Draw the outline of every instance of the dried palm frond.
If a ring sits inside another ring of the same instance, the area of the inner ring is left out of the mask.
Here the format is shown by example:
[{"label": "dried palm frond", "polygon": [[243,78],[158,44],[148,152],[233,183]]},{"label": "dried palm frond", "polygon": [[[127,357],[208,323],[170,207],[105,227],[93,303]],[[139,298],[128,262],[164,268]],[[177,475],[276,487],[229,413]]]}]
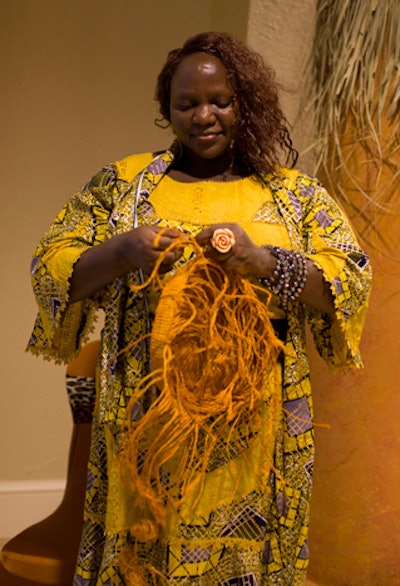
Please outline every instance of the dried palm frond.
[{"label": "dried palm frond", "polygon": [[400,0],[317,0],[316,29],[309,78],[309,85],[313,92],[312,104],[314,111],[316,137],[314,146],[317,172],[332,191],[358,221],[363,236],[371,235],[371,229],[376,229],[381,215],[397,213],[395,196],[399,189],[400,167]]}]

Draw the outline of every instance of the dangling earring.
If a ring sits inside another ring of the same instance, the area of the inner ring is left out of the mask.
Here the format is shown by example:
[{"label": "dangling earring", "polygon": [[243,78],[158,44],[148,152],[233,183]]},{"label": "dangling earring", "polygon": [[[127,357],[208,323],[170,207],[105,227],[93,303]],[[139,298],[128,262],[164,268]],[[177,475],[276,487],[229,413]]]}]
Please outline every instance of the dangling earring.
[{"label": "dangling earring", "polygon": [[231,159],[231,166],[233,173],[236,167],[236,155],[235,142],[233,138],[230,143],[229,148]]}]

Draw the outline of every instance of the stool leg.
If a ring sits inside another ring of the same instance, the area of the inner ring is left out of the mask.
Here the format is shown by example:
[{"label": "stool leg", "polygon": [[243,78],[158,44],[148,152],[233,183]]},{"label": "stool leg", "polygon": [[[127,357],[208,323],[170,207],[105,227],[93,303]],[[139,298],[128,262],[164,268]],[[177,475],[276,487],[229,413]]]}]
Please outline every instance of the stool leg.
[{"label": "stool leg", "polygon": [[80,353],[67,367],[66,382],[68,397],[73,419],[73,427],[69,455],[66,486],[62,501],[56,510],[46,518],[26,529],[5,544],[0,555],[0,569],[5,575],[1,582],[2,586],[20,586],[18,580],[24,580],[27,586],[34,584],[58,586],[70,586],[73,580],[83,525],[83,515],[87,476],[87,465],[90,451],[91,425],[96,393],[95,386],[95,370],[100,346],[98,340],[89,343],[83,347]]},{"label": "stool leg", "polygon": [[21,578],[33,580],[40,584],[45,584],[61,586],[68,586],[72,583],[82,530],[87,466],[90,444],[91,424],[74,424],[72,435],[68,467],[67,483],[62,501],[59,506],[50,516],[26,529],[4,545],[0,558],[5,570]]}]

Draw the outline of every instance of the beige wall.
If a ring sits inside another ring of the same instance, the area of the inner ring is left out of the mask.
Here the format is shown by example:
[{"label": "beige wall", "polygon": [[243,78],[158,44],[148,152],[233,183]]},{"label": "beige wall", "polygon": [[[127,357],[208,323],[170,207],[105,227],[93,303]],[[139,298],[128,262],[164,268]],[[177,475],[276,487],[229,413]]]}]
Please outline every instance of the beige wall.
[{"label": "beige wall", "polygon": [[282,107],[292,127],[292,139],[299,153],[298,167],[311,174],[314,170],[314,160],[307,148],[312,141],[313,125],[312,114],[303,114],[302,109],[305,76],[310,57],[311,46],[314,34],[316,0],[287,0],[283,2],[276,0],[251,0],[250,4],[247,42],[262,54],[266,62],[276,70],[277,80],[283,87],[281,94],[281,101]]},{"label": "beige wall", "polygon": [[64,383],[64,367],[47,363],[23,352],[36,312],[28,274],[30,260],[35,244],[68,197],[104,164],[134,152],[165,147],[170,139],[167,132],[157,129],[153,123],[156,113],[153,100],[155,78],[168,50],[180,45],[191,34],[205,30],[227,30],[244,39],[246,35],[248,0],[151,0],[1,0],[0,35],[1,75],[1,212],[2,226],[0,307],[2,330],[0,365],[2,375],[0,419],[0,481],[57,478],[65,476],[71,428],[71,421]]}]

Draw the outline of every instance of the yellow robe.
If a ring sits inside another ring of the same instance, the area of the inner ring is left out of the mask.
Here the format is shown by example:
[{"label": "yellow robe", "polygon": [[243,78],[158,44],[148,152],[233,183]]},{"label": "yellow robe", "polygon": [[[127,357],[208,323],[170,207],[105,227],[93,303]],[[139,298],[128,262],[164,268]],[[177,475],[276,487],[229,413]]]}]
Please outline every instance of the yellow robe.
[{"label": "yellow robe", "polygon": [[125,345],[147,333],[147,301],[141,293],[132,294],[130,284],[139,284],[141,275],[136,271],[115,281],[89,299],[73,304],[68,303],[69,280],[76,262],[84,250],[133,227],[136,191],[138,223],[176,226],[195,234],[204,226],[219,222],[238,222],[256,243],[284,246],[305,254],[321,269],[332,290],[336,311],[335,316],[326,315],[296,302],[291,303],[284,313],[275,298],[273,304],[274,317],[287,320],[286,348],[282,371],[283,412],[274,455],[275,472],[263,481],[249,469],[240,478],[234,500],[230,499],[229,485],[247,465],[239,459],[225,462],[208,474],[204,495],[195,511],[182,507],[178,517],[171,519],[167,535],[156,543],[137,545],[138,557],[159,569],[167,583],[193,586],[240,585],[302,585],[304,581],[308,558],[307,533],[314,447],[314,438],[309,370],[305,346],[305,324],[309,323],[318,351],[334,370],[362,366],[358,348],[367,305],[371,275],[368,258],[359,247],[351,227],[340,209],[317,180],[294,170],[280,168],[266,177],[268,187],[263,187],[252,178],[224,183],[204,181],[187,184],[174,181],[165,173],[174,156],[167,150],[154,160],[150,153],[135,155],[102,170],[86,187],[71,198],[37,247],[32,265],[32,277],[39,313],[28,347],[33,352],[58,361],[69,361],[90,333],[97,310],[103,310],[105,318],[97,383],[98,393],[89,466],[84,530],[78,562],[76,584],[84,585],[123,584],[118,555],[125,549],[134,515],[131,494],[122,477],[119,458],[120,427],[123,422],[127,403],[148,369],[148,352],[145,342],[119,360],[111,360]]}]

